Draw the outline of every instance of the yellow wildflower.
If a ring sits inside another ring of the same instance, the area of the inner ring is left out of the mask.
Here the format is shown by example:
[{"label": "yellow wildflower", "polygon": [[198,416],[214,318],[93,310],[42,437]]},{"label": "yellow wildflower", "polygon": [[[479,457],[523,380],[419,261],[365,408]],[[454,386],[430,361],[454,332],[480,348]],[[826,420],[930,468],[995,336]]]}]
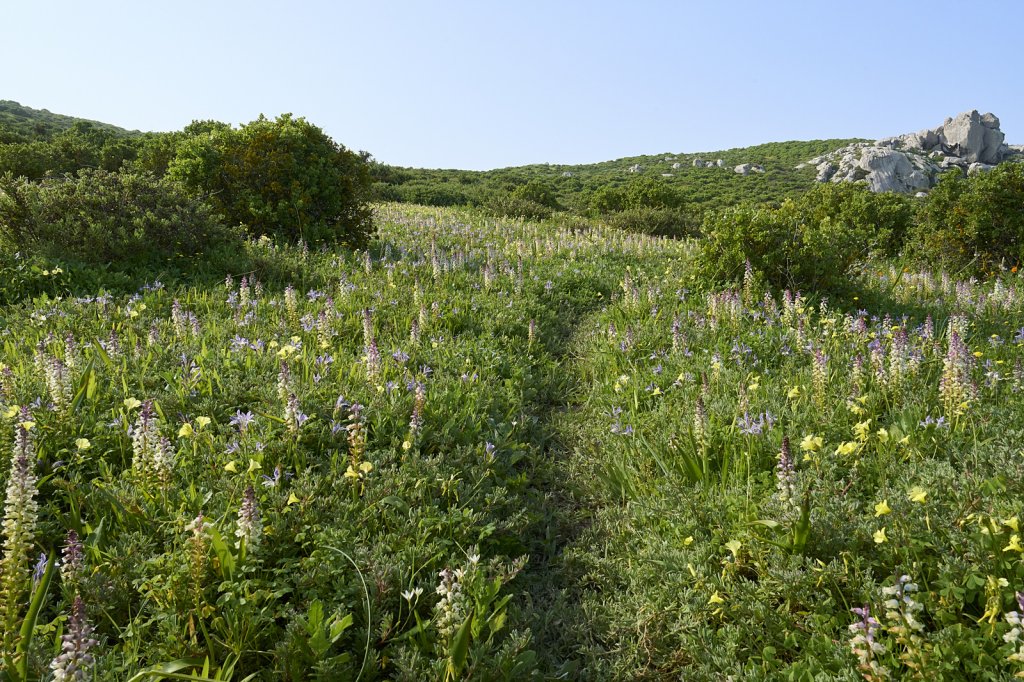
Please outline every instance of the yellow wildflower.
[{"label": "yellow wildflower", "polygon": [[886,535],[886,528],[884,527],[879,530],[875,531],[873,535],[873,539],[876,544],[880,544],[885,543],[888,539]]},{"label": "yellow wildflower", "polygon": [[125,398],[123,402],[125,408],[128,410],[132,410],[142,405],[141,401],[133,397]]},{"label": "yellow wildflower", "polygon": [[725,603],[725,599],[721,597],[718,591],[716,590],[709,599],[708,603],[709,605],[714,604],[721,604]]},{"label": "yellow wildflower", "polygon": [[1024,547],[1021,546],[1020,541],[1020,535],[1015,533],[1011,537],[1008,545],[1002,549],[1005,552],[1014,551],[1024,553]]},{"label": "yellow wildflower", "polygon": [[877,517],[888,514],[892,511],[887,502],[887,500],[884,500],[879,503],[875,505],[875,516]]},{"label": "yellow wildflower", "polygon": [[75,444],[78,450],[85,450],[90,448],[91,444],[89,440],[85,438],[80,438],[75,441]]},{"label": "yellow wildflower", "polygon": [[853,428],[853,433],[858,440],[865,442],[870,438],[870,427],[872,420],[868,419],[858,423]]},{"label": "yellow wildflower", "polygon": [[235,460],[231,460],[224,466],[224,470],[233,473],[237,473],[237,468]]},{"label": "yellow wildflower", "polygon": [[190,423],[186,422],[180,428],[178,434],[179,437],[187,438],[192,436],[194,432],[192,427]]},{"label": "yellow wildflower", "polygon": [[799,398],[801,394],[799,386],[793,386],[788,390],[787,397],[790,399],[795,399]]},{"label": "yellow wildflower", "polygon": [[1019,532],[1019,520],[1017,516],[1012,517],[1007,519],[1001,519],[1001,524],[1010,528],[1015,532]]},{"label": "yellow wildflower", "polygon": [[823,437],[812,434],[807,434],[802,440],[800,444],[801,451],[810,452],[815,452],[819,450],[823,447]]},{"label": "yellow wildflower", "polygon": [[300,502],[299,498],[293,493],[290,493],[289,497],[286,504],[289,505],[293,504],[298,503]]},{"label": "yellow wildflower", "polygon": [[250,459],[248,468],[247,473],[252,473],[258,471],[261,467],[260,463],[253,459]]},{"label": "yellow wildflower", "polygon": [[922,504],[926,502],[927,492],[922,487],[914,486],[908,493],[908,497],[910,501]]},{"label": "yellow wildflower", "polygon": [[835,453],[843,456],[855,453],[861,448],[861,444],[854,441],[848,441],[839,445],[836,450]]},{"label": "yellow wildflower", "polygon": [[211,418],[204,416],[200,416],[196,418],[196,422],[201,430],[211,423]]}]

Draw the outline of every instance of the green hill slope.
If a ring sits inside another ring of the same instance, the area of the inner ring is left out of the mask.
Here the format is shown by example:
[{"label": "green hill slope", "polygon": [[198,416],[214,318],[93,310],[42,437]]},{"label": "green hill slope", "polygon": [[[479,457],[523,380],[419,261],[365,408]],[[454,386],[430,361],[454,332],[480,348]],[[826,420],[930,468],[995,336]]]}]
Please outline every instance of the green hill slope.
[{"label": "green hill slope", "polygon": [[140,135],[140,131],[130,131],[110,124],[51,112],[45,109],[34,109],[9,100],[0,100],[0,143],[25,142],[39,140],[48,140],[61,131],[68,130],[78,123],[86,123],[98,129],[126,137]]},{"label": "green hill slope", "polygon": [[[380,164],[375,167],[378,191],[382,198],[435,205],[484,204],[496,194],[509,191],[532,180],[540,180],[551,187],[563,208],[585,213],[591,195],[599,188],[624,186],[638,177],[655,177],[680,192],[687,204],[710,208],[734,204],[741,201],[764,202],[777,201],[804,191],[813,185],[814,171],[811,167],[798,170],[794,166],[815,156],[851,143],[854,139],[777,142],[706,153],[671,153],[629,157],[592,164],[576,165],[540,164],[483,171],[402,168]],[[746,163],[761,165],[765,172],[740,175],[734,171],[735,166]],[[722,159],[723,167],[694,167],[695,160],[714,161]]]}]

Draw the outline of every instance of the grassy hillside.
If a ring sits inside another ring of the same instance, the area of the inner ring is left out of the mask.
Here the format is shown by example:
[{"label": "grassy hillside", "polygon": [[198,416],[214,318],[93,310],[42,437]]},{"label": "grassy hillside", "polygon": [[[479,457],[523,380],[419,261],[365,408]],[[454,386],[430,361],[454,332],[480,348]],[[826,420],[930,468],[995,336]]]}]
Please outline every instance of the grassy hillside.
[{"label": "grassy hillside", "polygon": [[51,112],[45,109],[34,109],[9,100],[0,100],[0,143],[23,142],[38,140],[49,140],[57,133],[67,130],[80,123],[85,123],[100,130],[126,137],[142,134],[137,131],[131,131],[109,124]]},{"label": "grassy hillside", "polygon": [[[817,155],[833,150],[856,140],[852,139],[779,142],[706,153],[672,153],[630,157],[593,164],[575,165],[542,164],[483,171],[414,169],[379,165],[375,168],[378,192],[385,198],[438,205],[484,205],[496,194],[510,191],[532,180],[542,181],[553,189],[562,207],[580,213],[586,213],[591,195],[602,187],[622,187],[639,177],[657,178],[678,192],[685,203],[704,208],[717,208],[741,202],[776,202],[804,191],[813,185],[814,168],[796,170],[795,166]],[[743,176],[734,172],[734,167],[745,162],[764,166],[765,172]],[[725,167],[699,168],[692,166],[696,159],[711,161],[722,159]],[[639,165],[639,172],[629,170]]]}]

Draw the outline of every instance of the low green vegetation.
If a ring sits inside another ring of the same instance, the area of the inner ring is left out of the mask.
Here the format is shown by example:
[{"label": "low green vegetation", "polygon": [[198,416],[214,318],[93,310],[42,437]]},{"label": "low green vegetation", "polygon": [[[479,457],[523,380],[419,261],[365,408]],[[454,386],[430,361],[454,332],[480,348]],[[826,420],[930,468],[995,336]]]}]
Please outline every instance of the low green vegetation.
[{"label": "low green vegetation", "polygon": [[[701,208],[671,179],[641,172],[623,183],[596,185],[581,212],[558,178],[526,177],[469,209],[368,202],[372,178],[397,172],[344,149],[306,121],[284,116],[239,127],[199,121],[176,133],[124,138],[134,151],[115,168],[51,167],[36,175],[8,173],[0,179],[0,452],[3,516],[0,563],[0,679],[439,680],[883,679],[1000,680],[1024,673],[1024,550],[1020,529],[1024,473],[1024,297],[1020,165],[944,181],[925,199],[872,194],[860,186],[819,185],[765,199]],[[48,145],[80,123],[64,121],[28,143]],[[813,151],[766,145],[787,165]]]}]

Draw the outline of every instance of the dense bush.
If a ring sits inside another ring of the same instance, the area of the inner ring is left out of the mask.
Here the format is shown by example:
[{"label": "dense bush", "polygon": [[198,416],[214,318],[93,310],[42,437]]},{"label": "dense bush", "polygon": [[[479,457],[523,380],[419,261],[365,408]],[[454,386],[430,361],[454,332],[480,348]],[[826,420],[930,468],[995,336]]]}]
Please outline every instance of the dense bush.
[{"label": "dense bush", "polygon": [[53,178],[34,183],[8,175],[0,179],[0,231],[8,242],[25,253],[92,264],[166,265],[168,261],[184,260],[223,244],[230,238],[229,233],[215,218],[209,208],[172,180],[139,173],[83,170],[76,176]]},{"label": "dense bush", "polygon": [[914,217],[914,206],[910,198],[905,195],[896,193],[873,193],[865,185],[824,183],[818,184],[794,200],[794,207],[807,221],[818,222],[827,219],[840,222],[867,240],[873,253],[889,256],[896,255],[903,247]]},{"label": "dense bush", "polygon": [[113,131],[81,121],[47,139],[40,139],[0,145],[0,175],[7,173],[32,179],[39,179],[49,174],[72,173],[82,168],[102,169],[112,171],[118,170],[124,163],[135,158],[139,144],[138,138],[127,138]]},{"label": "dense bush", "polygon": [[999,268],[1018,265],[1024,256],[1024,165],[1006,163],[988,172],[965,178],[952,173],[944,175],[920,208],[910,244],[913,252],[929,263],[946,268],[965,268],[980,272],[989,272]]},{"label": "dense bush", "polygon": [[627,209],[610,214],[606,219],[610,226],[626,231],[643,233],[658,236],[680,238],[699,234],[700,220],[693,214],[682,208],[654,207],[638,207]]},{"label": "dense bush", "polygon": [[210,130],[187,138],[177,148],[175,157],[169,164],[168,173],[207,199],[230,224],[244,224],[253,235],[270,235],[309,242],[338,242],[354,246],[365,246],[372,232],[370,203],[371,180],[365,158],[336,143],[319,128],[302,119],[285,114],[272,121],[263,117],[237,129],[213,125]]},{"label": "dense bush", "polygon": [[697,266],[702,275],[714,281],[728,281],[742,279],[747,261],[771,285],[778,288],[833,290],[845,288],[851,267],[868,252],[872,237],[849,222],[827,216],[818,219],[799,207],[796,202],[786,201],[778,209],[739,207],[707,215],[702,228],[704,234]]},{"label": "dense bush", "polygon": [[555,212],[552,208],[528,199],[517,196],[513,193],[502,193],[494,196],[487,205],[488,210],[494,214],[499,216],[537,220],[548,218]]}]

